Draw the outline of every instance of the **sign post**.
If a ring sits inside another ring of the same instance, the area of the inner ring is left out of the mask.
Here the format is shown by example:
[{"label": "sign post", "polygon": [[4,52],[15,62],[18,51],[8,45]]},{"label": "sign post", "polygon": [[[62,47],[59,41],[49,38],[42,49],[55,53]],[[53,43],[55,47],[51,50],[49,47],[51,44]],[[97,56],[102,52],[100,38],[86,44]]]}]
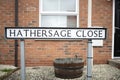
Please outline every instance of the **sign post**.
[{"label": "sign post", "polygon": [[87,51],[88,49],[87,54],[87,80],[91,80],[92,78],[92,69],[93,63],[92,59],[93,61],[92,50],[92,40],[90,39],[88,39],[88,47]]},{"label": "sign post", "polygon": [[25,70],[26,72],[25,67],[25,50],[24,43],[24,39],[21,39],[20,45],[21,57],[21,80],[26,80],[26,77]]},{"label": "sign post", "polygon": [[25,80],[25,54],[24,39],[33,39],[48,40],[77,40],[88,39],[88,48],[87,57],[88,55],[87,60],[87,80],[91,80],[92,76],[92,60],[91,62],[92,58],[92,54],[91,56],[92,48],[92,39],[96,40],[101,39],[106,39],[106,28],[58,28],[42,27],[6,27],[5,30],[5,37],[8,39],[19,39],[21,40],[20,44],[21,50],[21,80]]}]

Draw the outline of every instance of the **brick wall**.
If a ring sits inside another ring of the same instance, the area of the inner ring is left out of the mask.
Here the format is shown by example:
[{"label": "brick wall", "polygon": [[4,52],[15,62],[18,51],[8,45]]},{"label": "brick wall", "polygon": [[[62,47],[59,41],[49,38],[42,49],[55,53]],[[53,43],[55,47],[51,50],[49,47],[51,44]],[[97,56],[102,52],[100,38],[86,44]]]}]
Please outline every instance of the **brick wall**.
[{"label": "brick wall", "polygon": [[[29,66],[51,65],[52,65],[54,59],[56,58],[71,57],[75,57],[75,55],[79,55],[78,56],[83,58],[86,62],[87,46],[87,40],[73,41],[52,41],[34,40],[25,40],[25,48],[26,54],[25,52],[26,60],[26,65]],[[105,26],[108,30],[108,34],[107,38],[104,42],[104,46],[102,47],[94,47],[94,63],[107,63],[107,60],[112,57],[111,56],[112,50],[111,51],[112,45],[112,4],[112,0],[111,2],[107,2],[107,0],[93,0],[93,15],[92,20],[93,18],[92,25],[97,26]],[[0,0],[0,64],[10,64],[14,65],[14,40],[6,40],[4,37],[4,27],[7,26],[14,26],[15,22],[14,24],[14,0]],[[28,26],[30,27],[39,26],[39,1],[37,0],[19,0],[19,26]],[[86,27],[87,25],[87,0],[80,0],[80,27]],[[20,63],[20,51],[19,52],[19,65]],[[20,45],[19,44],[19,48],[20,50]]]},{"label": "brick wall", "polygon": [[107,38],[108,39],[104,40],[104,46],[102,47],[94,47],[94,63],[107,63],[108,58],[111,58],[112,52],[112,1],[102,0],[97,1],[99,0],[93,0],[93,10],[92,25],[95,26],[105,26],[103,27],[107,28]]},{"label": "brick wall", "polygon": [[0,64],[10,64],[14,65],[14,41],[12,40],[6,40],[4,36],[4,27],[7,26],[14,26],[14,13],[15,15],[14,6],[14,0],[0,0]]}]

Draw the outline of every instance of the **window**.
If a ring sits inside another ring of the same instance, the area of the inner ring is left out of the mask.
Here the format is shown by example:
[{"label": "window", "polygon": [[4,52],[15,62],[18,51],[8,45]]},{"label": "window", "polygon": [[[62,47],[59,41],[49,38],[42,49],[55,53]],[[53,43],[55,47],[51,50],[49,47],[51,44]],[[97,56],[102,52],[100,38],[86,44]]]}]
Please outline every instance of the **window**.
[{"label": "window", "polygon": [[39,0],[41,1],[40,4],[40,9],[39,7],[40,11],[40,16],[39,20],[40,22],[40,26],[45,27],[75,27],[79,26],[78,21],[79,23],[79,5],[78,7],[79,3],[78,0]]},{"label": "window", "polygon": [[115,0],[115,27],[120,28],[120,0]]}]

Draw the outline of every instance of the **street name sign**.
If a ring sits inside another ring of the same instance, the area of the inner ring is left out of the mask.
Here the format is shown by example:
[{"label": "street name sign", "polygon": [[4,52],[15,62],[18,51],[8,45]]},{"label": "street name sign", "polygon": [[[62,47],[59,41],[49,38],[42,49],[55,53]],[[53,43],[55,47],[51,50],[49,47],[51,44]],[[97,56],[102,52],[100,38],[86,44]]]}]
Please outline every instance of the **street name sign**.
[{"label": "street name sign", "polygon": [[106,37],[106,28],[59,28],[43,27],[5,27],[5,37],[8,39],[34,39],[49,40],[68,40],[83,39],[97,39],[95,40],[101,39],[105,39]]},{"label": "street name sign", "polygon": [[[25,48],[24,39],[33,39],[48,40],[75,40],[88,39],[88,64],[90,67],[87,68],[88,71],[86,72],[90,73],[90,71],[93,72],[91,71],[92,67],[92,66],[89,65],[91,65],[92,61],[91,63],[92,55],[91,57],[92,47],[92,40],[94,39],[98,40],[99,39],[106,39],[106,28],[59,28],[43,27],[5,27],[5,35],[6,39],[21,39],[20,45],[21,49],[20,47],[21,57],[21,80],[25,80],[26,79],[25,72]],[[87,75],[87,77],[89,76],[90,78],[93,76],[89,75]],[[89,80],[89,78],[87,79]]]}]

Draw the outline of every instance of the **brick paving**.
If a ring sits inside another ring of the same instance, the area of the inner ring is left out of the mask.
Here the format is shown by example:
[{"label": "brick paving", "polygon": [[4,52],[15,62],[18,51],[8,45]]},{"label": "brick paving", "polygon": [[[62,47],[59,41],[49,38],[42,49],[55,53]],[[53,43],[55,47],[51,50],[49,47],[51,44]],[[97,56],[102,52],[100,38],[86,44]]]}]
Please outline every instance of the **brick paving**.
[{"label": "brick paving", "polygon": [[[26,80],[86,80],[86,65],[83,70],[84,72],[82,77],[73,79],[62,79],[55,77],[54,72],[54,67],[52,66],[39,66],[37,67],[27,67],[26,70],[26,74],[27,72],[26,76]],[[120,69],[118,69],[112,66],[106,64],[103,64],[99,65],[95,65],[93,66],[92,75],[92,80],[120,80]],[[14,73],[6,79],[4,80],[20,80],[20,71],[18,71]]]}]

